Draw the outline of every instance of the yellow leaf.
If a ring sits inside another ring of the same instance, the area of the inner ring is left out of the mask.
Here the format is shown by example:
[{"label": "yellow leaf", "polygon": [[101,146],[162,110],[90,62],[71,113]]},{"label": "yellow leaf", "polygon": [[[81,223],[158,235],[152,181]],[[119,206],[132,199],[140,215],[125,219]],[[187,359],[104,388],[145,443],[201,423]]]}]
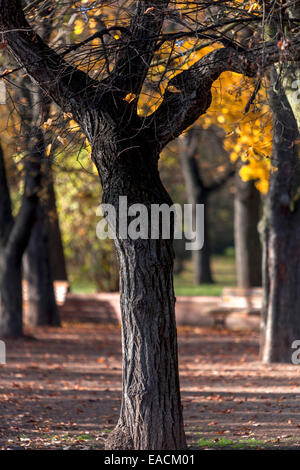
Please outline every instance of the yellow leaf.
[{"label": "yellow leaf", "polygon": [[69,127],[71,132],[78,131],[80,128],[78,124],[72,119],[69,122]]},{"label": "yellow leaf", "polygon": [[46,148],[46,156],[48,156],[49,158],[51,151],[52,145],[50,142]]},{"label": "yellow leaf", "polygon": [[44,121],[43,126],[44,130],[45,130],[50,127],[52,123],[52,119],[50,118],[45,122]]},{"label": "yellow leaf", "polygon": [[65,145],[65,139],[64,139],[60,136],[58,136],[57,139],[62,145]]},{"label": "yellow leaf", "polygon": [[128,93],[124,99],[122,100],[129,102],[127,103],[131,103],[136,97],[136,94],[132,93]]},{"label": "yellow leaf", "polygon": [[172,92],[173,93],[180,93],[180,90],[173,85],[169,85],[171,86],[168,86],[168,91]]},{"label": "yellow leaf", "polygon": [[83,21],[80,19],[76,19],[75,22],[74,33],[77,35],[81,34],[83,30],[85,25]]}]

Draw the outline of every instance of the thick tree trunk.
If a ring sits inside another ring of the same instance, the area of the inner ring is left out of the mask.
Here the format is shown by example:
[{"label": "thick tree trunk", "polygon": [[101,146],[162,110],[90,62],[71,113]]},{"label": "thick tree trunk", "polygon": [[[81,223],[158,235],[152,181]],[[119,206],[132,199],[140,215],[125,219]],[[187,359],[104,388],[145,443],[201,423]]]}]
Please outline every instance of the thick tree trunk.
[{"label": "thick tree trunk", "polygon": [[261,286],[262,282],[262,252],[258,229],[258,225],[260,218],[260,208],[261,202],[259,193],[255,186],[253,181],[242,181],[237,170],[235,178],[235,189],[236,187],[234,206],[234,227],[235,245],[236,259],[237,281],[238,287],[247,288]]},{"label": "thick tree trunk", "polygon": [[[161,239],[161,225],[159,239],[122,239],[117,229],[117,237],[115,241],[120,267],[120,285],[122,320],[123,378],[123,389],[121,410],[118,424],[107,440],[106,447],[110,449],[134,449],[139,450],[182,449],[186,448],[181,405],[178,369],[176,324],[175,319],[175,299],[173,285],[173,269],[174,255],[172,239]],[[157,157],[152,155],[147,148],[147,142],[135,145],[142,150],[130,153],[126,148],[114,169],[114,174],[108,178],[103,177],[104,172],[100,172],[103,186],[103,199],[105,203],[111,203],[118,211],[119,195],[128,196],[128,206],[134,203],[144,204],[149,211],[152,204],[162,204],[173,205],[160,180],[157,167]],[[151,218],[149,218],[149,234],[151,229]]]},{"label": "thick tree trunk", "polygon": [[110,436],[106,447],[112,449],[137,449],[141,450],[182,449],[186,446],[185,442],[178,376],[177,341],[174,307],[175,301],[173,286],[173,250],[171,241],[141,240],[131,242],[122,240],[117,242],[121,272],[121,299],[122,321],[123,355],[123,389],[120,419],[117,427]]},{"label": "thick tree trunk", "polygon": [[[273,164],[279,169],[271,174],[270,187],[265,213],[265,219],[263,235],[264,245],[264,301],[261,340],[261,357],[264,362],[285,362],[290,363],[293,351],[292,342],[300,339],[300,323],[299,319],[300,305],[300,243],[300,222],[299,189],[300,185],[299,162],[295,142],[298,135],[297,124],[283,90],[279,86],[277,92],[270,87],[271,105],[274,119],[273,132]],[[274,72],[273,83],[275,87],[277,78]]]},{"label": "thick tree trunk", "polygon": [[43,206],[40,203],[37,208],[36,221],[32,231],[30,241],[27,248],[24,259],[24,271],[27,282],[28,298],[28,304],[25,319],[26,324],[33,326],[45,325],[56,326],[60,325],[58,310],[56,303],[53,283],[52,272],[50,262],[50,255],[48,235],[46,221],[47,217]]}]

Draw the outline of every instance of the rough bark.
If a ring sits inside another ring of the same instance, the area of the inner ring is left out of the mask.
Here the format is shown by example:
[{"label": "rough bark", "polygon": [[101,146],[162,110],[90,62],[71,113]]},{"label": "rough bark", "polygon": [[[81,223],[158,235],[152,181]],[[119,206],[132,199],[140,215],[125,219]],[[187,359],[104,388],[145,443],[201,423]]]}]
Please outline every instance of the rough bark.
[{"label": "rough bark", "polygon": [[120,264],[123,353],[123,386],[121,412],[117,427],[110,435],[106,443],[107,449],[130,449],[159,450],[184,449],[186,445],[185,441],[178,377],[177,340],[174,309],[175,301],[173,286],[173,250],[171,241],[141,240],[134,242],[117,240],[117,248]]},{"label": "rough bark", "polygon": [[262,252],[258,229],[258,225],[260,218],[260,210],[261,202],[259,193],[255,186],[254,181],[242,181],[237,170],[236,174],[235,183],[234,220],[235,249],[236,257],[237,282],[238,287],[244,288],[257,287],[262,285]]},{"label": "rough bark", "polygon": [[263,231],[264,251],[264,267],[263,271],[264,295],[261,341],[261,357],[264,362],[285,362],[290,363],[292,352],[291,346],[293,341],[300,338],[300,324],[299,320],[300,302],[300,293],[299,289],[300,281],[300,221],[299,190],[300,184],[299,161],[295,142],[298,135],[297,123],[275,72],[273,70],[272,81],[272,87],[270,87],[270,102],[273,114],[274,123],[273,128],[273,164],[279,169],[271,174],[269,193],[265,211]]},{"label": "rough bark", "polygon": [[[172,240],[159,240],[143,239],[133,240],[129,238],[121,239],[117,228],[117,233],[115,243],[120,265],[120,285],[122,320],[123,376],[123,391],[120,417],[117,427],[110,435],[106,443],[106,447],[112,449],[182,449],[186,446],[184,433],[178,374],[177,341],[175,317],[175,299],[173,285],[173,266],[174,256]],[[150,151],[145,138],[131,146],[139,150],[128,150],[124,148],[117,170],[112,178],[103,178],[104,171],[100,172],[103,186],[103,199],[105,203],[110,203],[118,209],[119,195],[127,195],[129,205],[137,202],[144,205],[150,210],[150,204],[173,204],[161,182],[158,173],[156,155]],[[103,159],[97,152],[95,159],[97,164],[103,166]],[[151,229],[151,218],[149,218],[149,234]]]}]

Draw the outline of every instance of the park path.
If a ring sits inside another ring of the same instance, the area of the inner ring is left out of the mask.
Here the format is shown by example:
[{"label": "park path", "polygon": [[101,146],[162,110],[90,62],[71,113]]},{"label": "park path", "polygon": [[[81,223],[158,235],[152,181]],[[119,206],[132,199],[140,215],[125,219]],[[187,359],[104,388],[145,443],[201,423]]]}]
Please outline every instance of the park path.
[{"label": "park path", "polygon": [[[67,303],[62,310],[63,328],[38,328],[26,330],[27,336],[23,339],[7,341],[7,364],[0,366],[0,449],[36,448],[65,448],[103,448],[105,438],[117,422],[121,392],[121,359],[120,328],[107,306],[98,304],[96,300],[89,301],[88,296],[80,302]],[[219,328],[179,326],[179,342],[180,373],[186,432],[189,445],[196,449],[199,443],[202,448],[244,447],[269,448],[300,448],[300,366],[278,364],[269,366],[258,363],[258,334],[254,332],[238,333]]]}]

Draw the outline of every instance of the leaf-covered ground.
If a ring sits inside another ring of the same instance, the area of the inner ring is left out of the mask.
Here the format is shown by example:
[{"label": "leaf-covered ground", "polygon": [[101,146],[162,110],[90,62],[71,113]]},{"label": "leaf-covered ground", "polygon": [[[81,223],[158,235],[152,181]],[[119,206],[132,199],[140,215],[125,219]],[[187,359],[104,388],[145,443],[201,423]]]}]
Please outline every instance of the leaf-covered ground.
[{"label": "leaf-covered ground", "polygon": [[[104,309],[82,307],[64,312],[63,328],[38,328],[26,331],[27,335],[24,339],[7,341],[7,364],[0,366],[0,449],[28,449],[101,449],[108,434],[117,422],[121,395],[121,359],[120,328],[110,318],[110,314]],[[194,448],[215,449],[230,448],[300,448],[300,366],[278,364],[269,366],[258,363],[258,335],[254,333],[236,333],[216,329],[179,327],[179,348],[182,397],[188,444]]]}]

